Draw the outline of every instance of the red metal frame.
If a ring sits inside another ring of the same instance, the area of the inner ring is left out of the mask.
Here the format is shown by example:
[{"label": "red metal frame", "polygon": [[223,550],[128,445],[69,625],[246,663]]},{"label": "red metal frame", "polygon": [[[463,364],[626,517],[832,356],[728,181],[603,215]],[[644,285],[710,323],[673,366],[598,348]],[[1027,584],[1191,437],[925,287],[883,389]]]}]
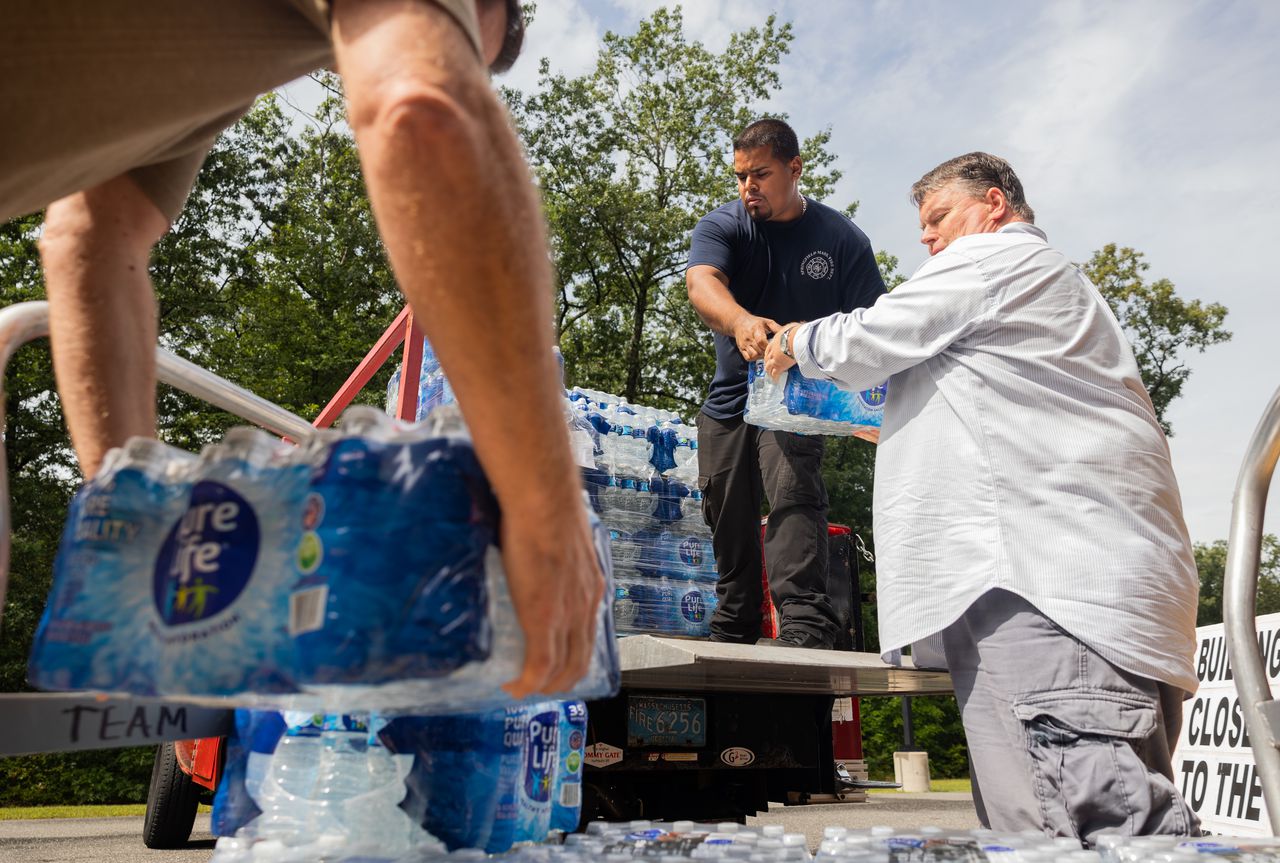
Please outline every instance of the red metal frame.
[{"label": "red metal frame", "polygon": [[407,305],[395,319],[313,422],[316,428],[330,427],[360,391],[372,378],[395,349],[403,344],[399,392],[395,414],[398,419],[413,421],[416,417],[418,381],[421,367],[423,334],[417,326],[411,309]]},{"label": "red metal frame", "polygon": [[[406,305],[312,423],[317,428],[329,428],[399,346],[403,345],[400,372],[400,383],[395,415],[399,419],[412,421],[416,418],[418,385],[423,351],[423,334],[417,326],[411,309]],[[178,741],[174,744],[178,766],[198,785],[214,791],[221,777],[224,737]]]},{"label": "red metal frame", "polygon": [[222,763],[221,756],[225,738],[216,737],[193,740],[176,741],[174,745],[176,760],[181,770],[190,776],[194,783],[210,790],[215,790],[221,775]]}]

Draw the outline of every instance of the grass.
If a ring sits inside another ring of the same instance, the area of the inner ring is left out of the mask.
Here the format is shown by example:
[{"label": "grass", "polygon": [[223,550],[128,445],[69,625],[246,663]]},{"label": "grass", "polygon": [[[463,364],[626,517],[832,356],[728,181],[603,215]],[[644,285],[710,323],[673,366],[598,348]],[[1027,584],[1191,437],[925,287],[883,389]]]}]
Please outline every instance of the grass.
[{"label": "grass", "polygon": [[[0,807],[0,820],[24,820],[70,818],[139,817],[144,816],[146,808],[145,804],[120,804],[113,805]],[[208,812],[211,808],[203,804],[199,807],[201,812]]]},{"label": "grass", "polygon": [[[930,792],[971,792],[971,784],[969,778],[960,778],[956,779],[935,779],[930,781]],[[901,793],[900,789],[869,789],[869,793]]]}]

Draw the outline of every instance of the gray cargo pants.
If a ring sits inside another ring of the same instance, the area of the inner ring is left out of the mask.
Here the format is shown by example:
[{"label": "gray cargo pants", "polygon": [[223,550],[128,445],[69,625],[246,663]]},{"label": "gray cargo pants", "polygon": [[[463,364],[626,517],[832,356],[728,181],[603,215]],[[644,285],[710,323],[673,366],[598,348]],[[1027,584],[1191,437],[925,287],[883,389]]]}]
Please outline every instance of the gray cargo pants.
[{"label": "gray cargo pants", "polygon": [[1171,756],[1181,722],[1183,692],[1175,688],[1118,669],[1054,624],[1023,598],[997,588],[983,595],[954,623],[943,631],[943,643],[967,738],[975,806],[982,825],[1001,831],[1036,830],[1052,836],[1072,836],[1090,844],[1101,830],[1132,835],[1161,834],[1199,835],[1199,822],[1175,787]]}]

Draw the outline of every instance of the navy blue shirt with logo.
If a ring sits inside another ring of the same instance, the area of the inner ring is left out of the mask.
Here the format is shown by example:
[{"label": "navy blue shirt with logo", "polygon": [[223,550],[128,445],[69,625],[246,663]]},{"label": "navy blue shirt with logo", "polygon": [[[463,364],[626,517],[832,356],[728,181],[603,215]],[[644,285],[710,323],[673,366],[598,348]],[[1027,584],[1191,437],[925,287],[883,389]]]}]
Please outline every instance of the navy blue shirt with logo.
[{"label": "navy blue shirt with logo", "polygon": [[[753,222],[741,200],[735,200],[702,217],[693,231],[688,266],[709,265],[729,276],[729,289],[736,302],[752,314],[773,319],[780,324],[811,320],[872,305],[886,291],[867,236],[847,217],[834,209],[809,199],[805,213],[797,219],[785,222]],[[747,396],[747,365],[731,336],[714,334],[717,366],[703,409],[711,417],[724,420],[743,413]]]}]

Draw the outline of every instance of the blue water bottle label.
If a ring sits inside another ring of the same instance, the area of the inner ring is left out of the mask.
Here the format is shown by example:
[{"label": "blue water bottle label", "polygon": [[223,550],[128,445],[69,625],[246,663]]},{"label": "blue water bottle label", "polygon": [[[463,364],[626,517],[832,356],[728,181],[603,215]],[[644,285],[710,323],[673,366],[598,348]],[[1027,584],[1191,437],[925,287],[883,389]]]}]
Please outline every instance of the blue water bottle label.
[{"label": "blue water bottle label", "polygon": [[544,803],[550,800],[556,760],[558,752],[558,715],[552,711],[535,715],[529,720],[526,750],[526,767],[524,777],[524,792],[527,799],[540,803]]},{"label": "blue water bottle label", "polygon": [[207,620],[231,606],[249,583],[258,554],[260,539],[258,519],[248,502],[227,485],[205,481],[193,486],[188,510],[169,532],[156,559],[153,581],[153,595],[157,610],[165,624],[173,626]]}]

